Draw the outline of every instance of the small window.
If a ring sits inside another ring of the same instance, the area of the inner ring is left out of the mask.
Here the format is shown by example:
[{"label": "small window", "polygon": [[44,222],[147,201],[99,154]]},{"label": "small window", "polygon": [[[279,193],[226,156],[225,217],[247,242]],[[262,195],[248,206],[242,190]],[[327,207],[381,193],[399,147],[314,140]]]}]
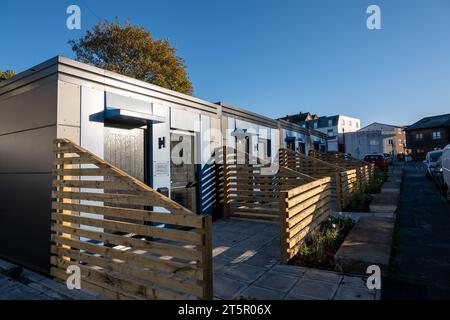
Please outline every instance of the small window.
[{"label": "small window", "polygon": [[333,126],[333,122],[330,118],[330,120],[328,120],[328,127],[332,127]]},{"label": "small window", "polygon": [[341,122],[344,127],[345,125],[345,119],[342,119],[342,122]]},{"label": "small window", "polygon": [[433,132],[433,139],[438,140],[436,139],[441,139],[441,133],[440,131],[437,131]]},{"label": "small window", "polygon": [[359,128],[359,124],[360,123],[356,122],[356,128]]},{"label": "small window", "polygon": [[423,140],[423,133],[417,133],[416,136],[416,140],[419,141]]},{"label": "small window", "polygon": [[374,146],[379,145],[379,144],[378,140],[374,139],[371,139],[369,142],[370,145]]},{"label": "small window", "polygon": [[350,119],[349,121],[349,125],[351,128],[352,124],[352,121]]},{"label": "small window", "polygon": [[389,143],[388,141],[389,145],[393,145],[394,143],[393,144],[393,139],[389,139]]},{"label": "small window", "polygon": [[314,122],[314,127],[315,129],[318,128],[318,122]]}]

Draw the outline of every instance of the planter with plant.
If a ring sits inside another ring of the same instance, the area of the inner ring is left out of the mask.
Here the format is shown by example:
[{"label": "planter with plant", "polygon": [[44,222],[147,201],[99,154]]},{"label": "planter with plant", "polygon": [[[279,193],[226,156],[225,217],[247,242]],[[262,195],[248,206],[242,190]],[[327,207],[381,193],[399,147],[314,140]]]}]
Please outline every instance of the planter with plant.
[{"label": "planter with plant", "polygon": [[311,235],[305,243],[301,245],[299,253],[290,261],[291,264],[305,267],[309,267],[328,270],[334,270],[334,256],[348,234],[354,225],[354,222],[349,218],[335,217],[331,217],[322,223],[319,229]]}]

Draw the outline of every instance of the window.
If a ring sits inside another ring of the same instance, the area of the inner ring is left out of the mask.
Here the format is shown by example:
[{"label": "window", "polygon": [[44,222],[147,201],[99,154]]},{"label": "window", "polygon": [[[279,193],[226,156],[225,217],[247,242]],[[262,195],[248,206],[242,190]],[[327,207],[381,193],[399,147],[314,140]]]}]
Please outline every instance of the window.
[{"label": "window", "polygon": [[389,139],[388,143],[390,144],[388,145],[393,145],[394,143],[393,144],[393,139]]},{"label": "window", "polygon": [[352,122],[353,121],[349,120],[349,126],[352,126]]},{"label": "window", "polygon": [[356,128],[359,128],[359,124],[360,123],[356,122]]},{"label": "window", "polygon": [[378,140],[374,139],[371,139],[369,142],[370,145],[373,146],[379,145],[379,144]]},{"label": "window", "polygon": [[436,131],[431,135],[433,135],[433,139],[441,139],[441,133],[440,131]]},{"label": "window", "polygon": [[416,133],[416,140],[419,141],[423,140],[423,133]]},{"label": "window", "polygon": [[317,129],[318,127],[318,122],[314,122],[314,128]]},{"label": "window", "polygon": [[342,119],[342,122],[341,122],[344,127],[345,125],[345,119]]},{"label": "window", "polygon": [[330,118],[328,121],[328,127],[332,127],[333,126],[333,122]]}]

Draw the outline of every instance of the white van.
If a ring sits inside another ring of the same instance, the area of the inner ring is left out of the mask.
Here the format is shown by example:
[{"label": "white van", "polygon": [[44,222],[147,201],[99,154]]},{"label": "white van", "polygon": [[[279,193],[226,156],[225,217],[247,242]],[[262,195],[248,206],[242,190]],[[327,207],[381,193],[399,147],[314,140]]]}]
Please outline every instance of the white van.
[{"label": "white van", "polygon": [[435,150],[427,153],[426,158],[423,162],[425,164],[426,168],[426,174],[431,180],[433,177],[434,171],[436,167],[437,162],[442,155],[443,154],[443,150]]},{"label": "white van", "polygon": [[450,145],[448,145],[443,149],[442,160],[441,158],[442,164],[442,171],[444,183],[444,190],[446,190],[447,200],[450,201]]}]

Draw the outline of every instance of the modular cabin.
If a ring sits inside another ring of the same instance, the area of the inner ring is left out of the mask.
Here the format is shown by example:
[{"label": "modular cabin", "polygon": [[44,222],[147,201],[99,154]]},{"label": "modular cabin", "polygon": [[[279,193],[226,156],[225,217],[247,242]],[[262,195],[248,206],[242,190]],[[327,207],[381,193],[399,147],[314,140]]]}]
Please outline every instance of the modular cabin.
[{"label": "modular cabin", "polygon": [[163,194],[195,213],[213,215],[215,219],[221,217],[212,159],[217,148],[224,146],[236,148],[239,141],[244,141],[246,153],[274,160],[279,147],[291,147],[306,153],[312,148],[326,150],[325,136],[319,132],[276,120],[223,103],[213,103],[98,68],[63,57],[58,56],[0,83],[0,237],[1,243],[0,256],[40,272],[49,273],[50,263],[50,238],[54,144],[55,139],[66,138]]}]

